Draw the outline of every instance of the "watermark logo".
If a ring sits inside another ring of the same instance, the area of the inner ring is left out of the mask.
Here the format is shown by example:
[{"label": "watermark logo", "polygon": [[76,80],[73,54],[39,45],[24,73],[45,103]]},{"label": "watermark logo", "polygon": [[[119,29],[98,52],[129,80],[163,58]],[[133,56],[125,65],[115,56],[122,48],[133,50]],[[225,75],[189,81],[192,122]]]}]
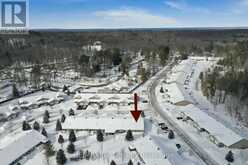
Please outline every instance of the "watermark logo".
[{"label": "watermark logo", "polygon": [[0,32],[3,34],[27,34],[28,30],[28,1],[26,0],[2,0],[1,3],[1,30]]}]

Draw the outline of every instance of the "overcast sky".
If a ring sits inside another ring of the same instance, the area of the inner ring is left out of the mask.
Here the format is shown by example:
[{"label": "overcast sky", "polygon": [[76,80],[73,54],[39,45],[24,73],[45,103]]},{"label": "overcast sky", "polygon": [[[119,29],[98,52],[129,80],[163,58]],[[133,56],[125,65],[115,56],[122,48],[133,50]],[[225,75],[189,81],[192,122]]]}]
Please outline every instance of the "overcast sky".
[{"label": "overcast sky", "polygon": [[181,27],[248,27],[248,0],[29,0],[30,5],[30,28],[77,28],[81,29],[96,28],[158,28]]}]

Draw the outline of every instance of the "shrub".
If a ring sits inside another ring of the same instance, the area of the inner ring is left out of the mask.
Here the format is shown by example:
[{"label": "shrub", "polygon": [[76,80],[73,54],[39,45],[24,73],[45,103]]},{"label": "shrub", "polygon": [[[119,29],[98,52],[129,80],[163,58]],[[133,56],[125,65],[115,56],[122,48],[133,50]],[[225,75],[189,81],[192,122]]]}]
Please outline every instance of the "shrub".
[{"label": "shrub", "polygon": [[232,151],[229,151],[226,156],[225,159],[229,162],[234,162],[234,157]]}]

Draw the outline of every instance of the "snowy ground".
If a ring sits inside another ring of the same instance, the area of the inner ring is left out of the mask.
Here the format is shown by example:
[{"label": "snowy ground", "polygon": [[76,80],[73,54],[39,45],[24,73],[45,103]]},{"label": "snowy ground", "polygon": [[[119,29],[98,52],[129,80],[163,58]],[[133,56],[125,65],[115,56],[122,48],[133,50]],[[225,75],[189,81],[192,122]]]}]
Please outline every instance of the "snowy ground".
[{"label": "snowy ground", "polygon": [[[169,98],[164,97],[164,94],[160,93],[160,87],[164,85],[163,80],[162,79],[160,85],[157,86],[156,90],[156,94],[160,103],[160,107],[167,107],[163,108],[165,113],[167,113],[183,130],[187,130],[187,134],[205,150],[212,157],[220,164],[226,164],[225,155],[231,149],[227,148],[218,148],[215,144],[211,143],[207,137],[207,135],[203,133],[199,133],[192,125],[181,120],[178,120],[177,117],[181,116],[179,109],[181,108],[174,105],[168,103]],[[192,93],[191,96],[194,101],[194,104],[203,111],[210,115],[212,117],[237,133],[241,135],[246,135],[247,129],[238,125],[226,115],[221,111],[214,111],[213,107],[202,94],[200,89],[198,85],[199,81],[199,76],[200,72],[205,71],[209,67],[214,64],[214,62],[208,61],[198,61],[196,65],[193,68],[195,72],[193,76],[190,80],[190,82],[187,86],[188,89],[185,91],[189,94]],[[248,165],[248,150],[231,150],[234,152],[235,162],[232,164],[241,165]]]},{"label": "snowy ground", "polygon": [[[71,165],[77,165],[81,164],[92,165],[109,165],[111,160],[115,160],[116,163],[126,165],[130,158],[136,165],[138,161],[142,164],[141,159],[136,152],[129,152],[129,145],[137,147],[139,153],[146,162],[154,162],[155,164],[159,162],[167,162],[167,164],[179,165],[183,164],[192,165],[199,165],[204,164],[193,153],[193,151],[175,134],[175,139],[169,140],[167,131],[162,130],[159,125],[159,123],[164,122],[152,109],[149,104],[140,102],[138,108],[144,111],[145,115],[144,124],[145,128],[144,133],[134,133],[134,141],[130,142],[125,140],[126,133],[121,133],[113,135],[108,135],[104,136],[104,142],[97,142],[95,132],[76,132],[77,140],[75,143],[76,149],[76,153],[72,154],[68,154],[66,150],[68,143],[68,132],[64,131],[56,132],[55,129],[57,120],[60,119],[62,114],[68,115],[69,109],[74,109],[75,115],[78,116],[96,116],[100,117],[125,116],[130,116],[130,110],[134,110],[132,106],[123,106],[107,105],[102,109],[98,111],[98,106],[89,106],[86,110],[78,111],[76,109],[76,105],[73,100],[73,95],[71,96],[66,96],[64,101],[53,106],[44,106],[26,111],[21,111],[18,117],[10,120],[10,121],[0,124],[1,128],[0,139],[0,148],[3,148],[13,142],[22,132],[22,123],[24,120],[28,121],[31,127],[35,120],[40,123],[41,127],[44,127],[48,133],[48,137],[54,146],[56,151],[61,148],[65,151],[68,160],[66,164]],[[23,161],[25,165],[46,165],[49,161],[49,165],[57,165],[55,155],[48,160],[45,158],[43,150],[39,150],[29,155]],[[137,83],[132,79],[130,77],[136,77],[137,63],[140,60],[136,60],[130,71],[130,76],[121,79],[108,85],[109,88],[115,88],[128,87],[127,91],[139,84],[139,79]],[[56,98],[57,92],[46,91],[44,92],[38,92],[28,96],[22,97],[21,100],[25,100],[31,102],[36,102],[38,98],[42,97],[49,98]],[[75,162],[68,159],[74,157],[78,154],[79,150],[89,151],[94,155],[89,161],[85,159]],[[147,88],[152,80],[152,78],[142,85],[134,91],[139,95],[146,100],[148,99],[147,92]],[[18,104],[19,99],[14,100],[0,105],[0,112],[2,113],[11,112],[9,106]],[[51,118],[48,124],[42,123],[45,110],[49,111]],[[62,146],[58,144],[57,139],[59,135],[63,135],[65,142]],[[96,92],[103,87],[96,87],[87,89],[88,92]],[[181,150],[177,149],[176,144],[181,144]],[[80,85],[77,81],[74,85]],[[129,85],[130,81],[134,84]]]}]

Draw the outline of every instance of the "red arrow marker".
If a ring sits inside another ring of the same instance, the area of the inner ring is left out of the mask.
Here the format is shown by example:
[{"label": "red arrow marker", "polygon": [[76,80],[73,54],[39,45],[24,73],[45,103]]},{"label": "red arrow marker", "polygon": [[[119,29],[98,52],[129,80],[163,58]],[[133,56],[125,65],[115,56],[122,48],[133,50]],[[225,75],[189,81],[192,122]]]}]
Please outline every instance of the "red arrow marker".
[{"label": "red arrow marker", "polygon": [[134,110],[132,111],[130,111],[132,115],[136,122],[137,122],[140,116],[142,111],[138,110],[138,96],[136,92],[134,95]]}]

